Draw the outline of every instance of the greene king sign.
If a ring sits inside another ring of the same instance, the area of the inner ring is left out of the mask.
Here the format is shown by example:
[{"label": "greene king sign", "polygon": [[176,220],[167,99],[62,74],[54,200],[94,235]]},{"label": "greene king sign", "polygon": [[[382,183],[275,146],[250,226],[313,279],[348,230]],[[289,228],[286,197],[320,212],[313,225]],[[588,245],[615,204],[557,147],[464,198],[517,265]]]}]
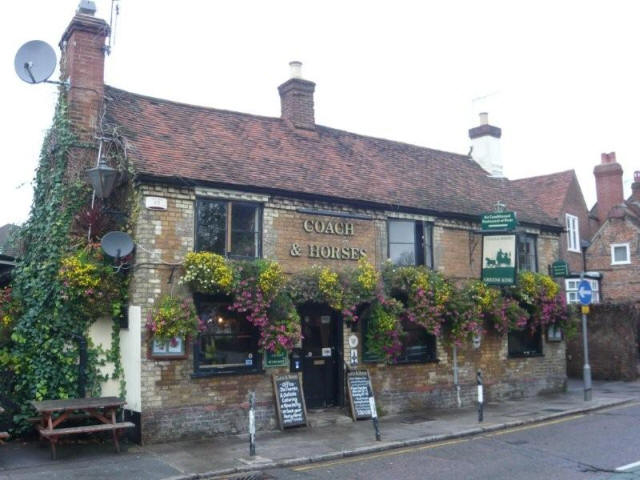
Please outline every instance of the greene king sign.
[{"label": "greene king sign", "polygon": [[516,270],[515,266],[516,256],[516,234],[510,234],[506,235],[483,235],[483,245],[482,280],[489,285],[511,285],[515,283],[515,276]]}]

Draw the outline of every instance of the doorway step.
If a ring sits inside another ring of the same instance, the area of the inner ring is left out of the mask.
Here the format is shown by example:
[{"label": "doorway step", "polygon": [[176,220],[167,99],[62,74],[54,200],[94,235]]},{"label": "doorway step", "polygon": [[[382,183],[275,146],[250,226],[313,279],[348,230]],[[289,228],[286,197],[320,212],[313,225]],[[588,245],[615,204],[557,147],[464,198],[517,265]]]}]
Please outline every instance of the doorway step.
[{"label": "doorway step", "polygon": [[349,416],[346,408],[336,407],[331,407],[329,408],[308,410],[308,416],[309,424],[312,428],[344,424],[351,424],[353,419]]}]

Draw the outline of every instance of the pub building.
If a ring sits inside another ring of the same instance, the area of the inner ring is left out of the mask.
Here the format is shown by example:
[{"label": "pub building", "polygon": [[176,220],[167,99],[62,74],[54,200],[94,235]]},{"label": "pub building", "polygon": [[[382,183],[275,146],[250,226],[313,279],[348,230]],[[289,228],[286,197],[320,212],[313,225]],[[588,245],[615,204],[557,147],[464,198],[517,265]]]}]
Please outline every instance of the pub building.
[{"label": "pub building", "polygon": [[[61,40],[63,72],[71,81],[68,99],[73,125],[77,132],[117,131],[135,173],[136,207],[132,209],[136,248],[131,276],[127,327],[120,331],[122,358],[126,381],[126,415],[138,423],[141,441],[150,442],[248,431],[247,408],[249,392],[256,392],[256,420],[258,431],[277,429],[272,374],[299,370],[310,418],[315,409],[333,407],[337,415],[347,415],[346,371],[353,357],[369,371],[379,410],[385,415],[432,407],[456,406],[451,348],[413,324],[404,325],[407,334],[397,363],[387,364],[366,357],[366,319],[350,324],[327,305],[299,305],[303,337],[294,363],[289,356],[274,367],[259,350],[257,331],[242,315],[228,313],[218,296],[192,295],[179,281],[184,256],[191,251],[211,251],[232,259],[264,258],[278,262],[288,275],[317,265],[340,269],[365,257],[379,269],[387,261],[401,265],[424,265],[454,280],[480,278],[482,259],[481,214],[493,211],[498,201],[517,214],[517,263],[520,270],[544,271],[558,257],[560,226],[510,181],[494,171],[501,130],[485,122],[470,131],[474,157],[362,135],[318,125],[314,117],[314,83],[302,77],[300,62],[291,62],[291,77],[277,88],[282,102],[280,117],[268,117],[178,103],[103,85],[104,47],[108,25],[86,8],[75,15]],[[487,398],[497,400],[562,390],[566,386],[565,344],[539,335],[534,342],[488,332],[479,346],[465,345],[457,351],[463,405],[475,401],[476,370],[483,370]],[[168,292],[193,297],[199,316],[215,325],[196,337],[165,348],[155,345],[144,324],[159,297]],[[108,324],[97,323],[91,330],[96,343],[111,334]],[[102,394],[118,394],[116,386],[107,383]]]}]

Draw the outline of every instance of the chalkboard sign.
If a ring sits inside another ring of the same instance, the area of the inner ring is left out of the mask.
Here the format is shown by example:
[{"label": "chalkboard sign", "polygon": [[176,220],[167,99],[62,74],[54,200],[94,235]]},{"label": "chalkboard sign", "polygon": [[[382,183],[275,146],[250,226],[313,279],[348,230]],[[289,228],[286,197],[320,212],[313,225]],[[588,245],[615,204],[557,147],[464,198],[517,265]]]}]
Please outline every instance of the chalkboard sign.
[{"label": "chalkboard sign", "polygon": [[272,377],[276,401],[276,406],[278,419],[281,431],[285,428],[303,425],[307,426],[307,415],[301,379],[299,373],[295,374],[273,375]]},{"label": "chalkboard sign", "polygon": [[353,420],[371,418],[371,408],[369,400],[369,396],[370,380],[368,371],[365,369],[356,369],[348,372],[347,377],[348,392],[351,406],[351,412]]}]

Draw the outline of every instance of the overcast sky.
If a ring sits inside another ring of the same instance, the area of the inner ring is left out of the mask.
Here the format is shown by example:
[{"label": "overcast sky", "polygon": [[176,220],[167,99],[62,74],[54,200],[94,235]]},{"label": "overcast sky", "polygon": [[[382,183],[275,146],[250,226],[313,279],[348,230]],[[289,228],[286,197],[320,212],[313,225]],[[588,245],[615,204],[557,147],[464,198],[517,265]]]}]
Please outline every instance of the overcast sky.
[{"label": "overcast sky", "polygon": [[[289,77],[288,61],[302,60],[304,77],[316,83],[316,123],[336,128],[464,154],[469,150],[468,129],[478,124],[477,112],[487,110],[491,124],[501,127],[504,171],[510,179],[575,169],[589,207],[596,201],[592,170],[603,152],[615,151],[624,170],[625,196],[629,194],[633,171],[640,168],[636,142],[640,126],[639,3],[635,1],[413,1],[209,1],[119,0],[120,12],[105,75],[108,84],[134,92],[194,104],[270,116],[280,116],[277,86]],[[57,45],[79,2],[75,0],[34,0],[5,2],[0,23],[0,62],[2,154],[0,226],[8,222],[21,223],[27,218],[32,194],[32,179],[44,133],[52,118],[56,92],[55,85],[26,85],[14,73],[14,54],[23,43],[36,38],[50,43],[59,52]],[[111,0],[97,0],[98,16],[109,20]]]}]

